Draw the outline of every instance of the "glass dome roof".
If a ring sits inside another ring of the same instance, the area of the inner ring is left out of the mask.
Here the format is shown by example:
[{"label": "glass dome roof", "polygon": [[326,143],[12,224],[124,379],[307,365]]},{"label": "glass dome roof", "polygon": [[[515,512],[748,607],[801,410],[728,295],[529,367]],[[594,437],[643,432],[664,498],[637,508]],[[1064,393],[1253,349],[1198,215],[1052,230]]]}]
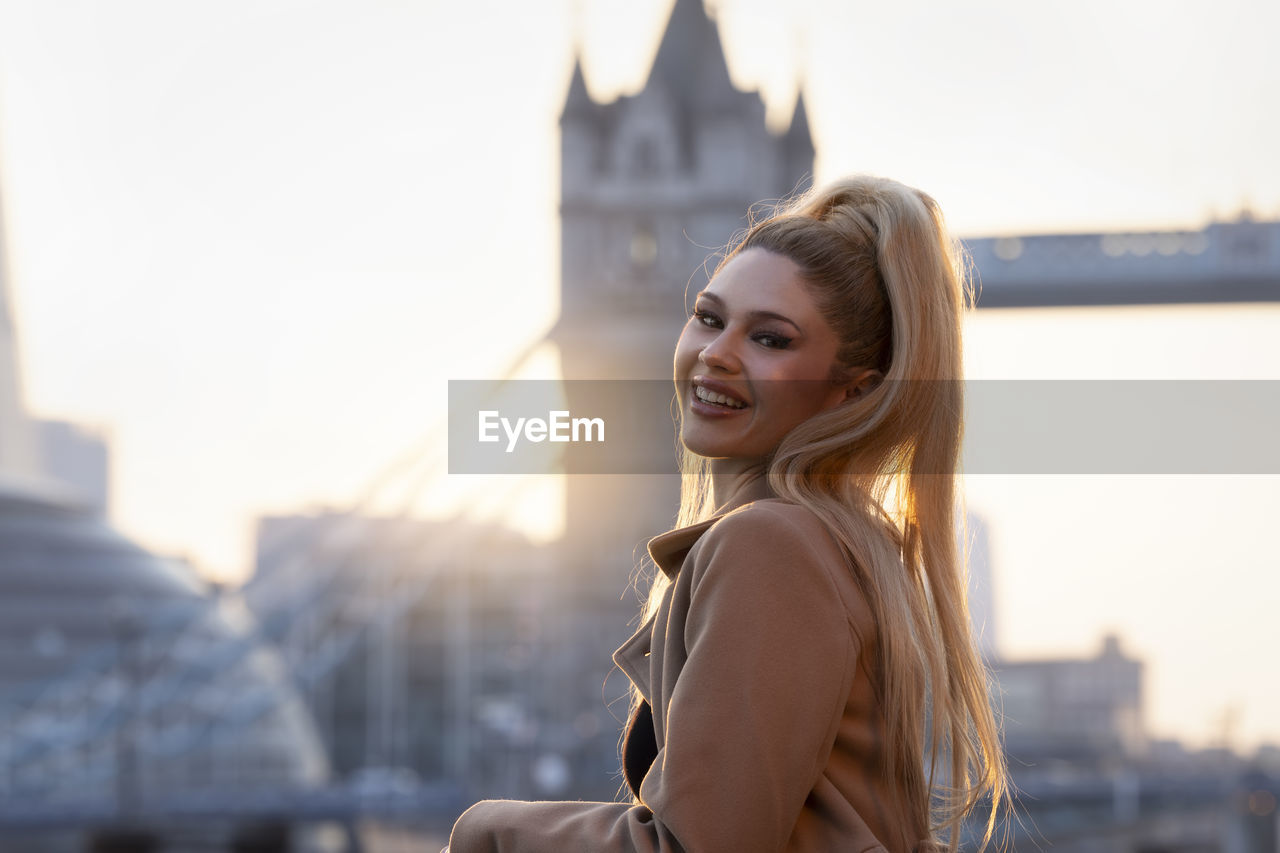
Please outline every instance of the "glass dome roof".
[{"label": "glass dome roof", "polygon": [[329,771],[319,739],[276,654],[257,641],[252,618],[237,596],[215,593],[183,562],[158,557],[125,538],[93,513],[48,494],[0,483],[0,756],[0,801],[117,798],[154,800],[198,793],[308,787],[324,781]]}]

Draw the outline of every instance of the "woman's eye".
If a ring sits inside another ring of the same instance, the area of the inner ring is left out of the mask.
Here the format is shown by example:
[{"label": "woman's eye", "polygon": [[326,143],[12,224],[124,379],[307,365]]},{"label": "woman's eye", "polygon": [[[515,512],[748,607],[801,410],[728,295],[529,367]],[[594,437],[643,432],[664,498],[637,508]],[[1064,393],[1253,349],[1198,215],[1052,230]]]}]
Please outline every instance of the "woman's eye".
[{"label": "woman's eye", "polygon": [[[775,349],[786,349],[794,339],[777,334],[764,332],[754,335],[752,339],[766,348]],[[722,322],[718,316],[704,310],[698,309],[692,312],[692,317],[706,327],[717,329],[722,328]]]},{"label": "woman's eye", "polygon": [[792,339],[778,335],[768,333],[764,333],[756,336],[756,341],[769,348],[784,349],[792,342]]}]

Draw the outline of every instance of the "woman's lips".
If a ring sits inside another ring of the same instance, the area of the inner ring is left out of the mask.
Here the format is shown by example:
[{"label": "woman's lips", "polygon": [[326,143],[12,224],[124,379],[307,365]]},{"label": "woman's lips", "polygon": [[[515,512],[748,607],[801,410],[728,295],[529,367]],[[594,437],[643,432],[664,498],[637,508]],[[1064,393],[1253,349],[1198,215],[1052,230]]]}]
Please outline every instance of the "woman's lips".
[{"label": "woman's lips", "polygon": [[[704,375],[697,375],[692,378],[690,385],[690,391],[695,397],[699,396],[698,392],[702,390],[702,397],[709,398],[703,401],[725,405],[730,408],[745,408],[751,404],[734,386],[716,380]],[[718,399],[722,397],[726,399]]]},{"label": "woman's lips", "polygon": [[724,417],[742,413],[748,410],[750,406],[740,401],[738,405],[703,400],[698,397],[698,383],[691,383],[689,391],[689,405],[691,411],[707,417]]}]

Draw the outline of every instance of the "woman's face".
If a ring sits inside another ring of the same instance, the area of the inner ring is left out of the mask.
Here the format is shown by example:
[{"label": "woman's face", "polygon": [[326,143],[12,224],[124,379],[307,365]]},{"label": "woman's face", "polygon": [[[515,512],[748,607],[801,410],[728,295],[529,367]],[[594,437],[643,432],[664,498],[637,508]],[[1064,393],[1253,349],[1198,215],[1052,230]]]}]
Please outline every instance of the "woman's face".
[{"label": "woman's face", "polygon": [[801,282],[797,265],[786,257],[755,247],[735,255],[697,296],[694,310],[678,341],[674,357],[677,398],[682,411],[681,440],[688,450],[704,457],[752,460],[768,456],[791,429],[817,413],[838,405],[851,394],[850,383],[833,384],[830,379],[839,342]]}]

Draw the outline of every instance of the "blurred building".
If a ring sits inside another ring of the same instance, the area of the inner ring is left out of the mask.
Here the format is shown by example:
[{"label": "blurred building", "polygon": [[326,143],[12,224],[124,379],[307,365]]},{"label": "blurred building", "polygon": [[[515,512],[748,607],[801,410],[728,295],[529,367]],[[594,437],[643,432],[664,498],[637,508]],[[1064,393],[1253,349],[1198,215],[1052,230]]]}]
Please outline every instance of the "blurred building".
[{"label": "blurred building", "polygon": [[[576,61],[561,117],[561,315],[549,337],[558,345],[565,379],[646,380],[670,383],[673,348],[686,319],[686,302],[707,280],[706,257],[746,226],[748,209],[762,200],[786,197],[812,177],[814,152],[802,93],[797,99],[788,128],[769,129],[760,94],[738,90],[731,81],[717,27],[699,0],[676,0],[645,84],[637,93],[604,104],[591,96],[580,60]],[[654,461],[651,475],[572,476],[567,483],[568,548],[572,567],[586,582],[602,584],[602,596],[615,601],[643,551],[644,540],[671,527],[679,502],[678,478],[666,472],[674,470],[674,428],[654,433],[644,453]],[[569,389],[569,408],[574,409],[574,388]]]},{"label": "blurred building", "polygon": [[109,450],[104,437],[78,425],[62,421],[36,419],[26,410],[15,316],[9,289],[9,276],[6,255],[3,195],[0,191],[0,478],[38,488],[43,491],[56,490],[67,500],[89,507],[104,517],[109,514]]},{"label": "blurred building", "polygon": [[1019,661],[999,660],[993,664],[1003,707],[1006,751],[1018,765],[1043,765],[1047,760],[1090,768],[1105,768],[1144,757],[1147,747],[1143,703],[1143,662],[1125,655],[1115,634],[1105,637],[1099,654],[1092,658]]},{"label": "blurred building", "polygon": [[297,811],[269,806],[291,795],[304,795],[326,781],[329,769],[321,744],[276,655],[259,642],[247,610],[235,598],[212,591],[188,565],[151,554],[109,527],[109,465],[106,438],[72,423],[32,418],[26,410],[4,244],[5,232],[0,217],[0,849],[28,851],[310,850],[311,831],[291,826]]},{"label": "blurred building", "polygon": [[484,797],[611,799],[616,792],[618,723],[605,704],[606,688],[620,695],[626,679],[606,685],[591,674],[600,667],[594,651],[602,643],[596,614],[556,561],[556,548],[535,546],[521,535],[499,525],[324,513],[264,518],[259,524],[257,569],[244,592],[266,635],[281,651],[311,711],[337,774],[351,781],[396,772],[423,780],[446,780],[471,800]]},{"label": "blurred building", "polygon": [[[214,595],[187,565],[152,555],[115,532],[93,511],[29,489],[0,485],[0,828],[4,850],[82,850],[127,835],[138,849],[227,849],[261,827],[240,823],[233,815],[247,797],[305,789],[325,781],[328,767],[318,739],[275,654],[259,643],[247,611],[232,598]],[[216,807],[225,803],[225,815],[196,822],[199,845],[179,839],[193,824],[166,827],[153,817]],[[280,826],[274,836],[287,838],[288,826]]]},{"label": "blurred building", "polygon": [[104,517],[108,517],[110,506],[109,451],[106,437],[81,425],[65,421],[42,419],[35,422],[40,471],[49,479],[60,485],[71,499],[78,501]]},{"label": "blurred building", "polygon": [[12,477],[35,478],[39,471],[37,441],[32,423],[25,412],[15,319],[9,289],[9,273],[7,263],[3,195],[0,191],[0,473]]}]

